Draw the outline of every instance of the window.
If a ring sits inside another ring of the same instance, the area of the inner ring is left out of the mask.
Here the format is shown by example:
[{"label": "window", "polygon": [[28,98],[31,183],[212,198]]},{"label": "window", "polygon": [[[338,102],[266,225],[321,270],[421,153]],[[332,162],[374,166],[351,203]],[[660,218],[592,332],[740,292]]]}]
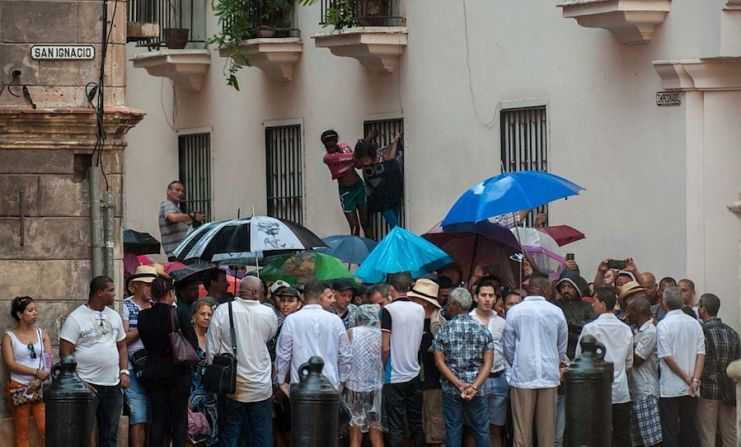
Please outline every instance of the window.
[{"label": "window", "polygon": [[[548,154],[548,135],[546,106],[537,106],[524,108],[502,109],[501,114],[501,162],[502,172],[508,172],[525,170],[544,171],[548,170],[547,158]],[[527,219],[527,224],[532,225],[535,217],[532,212]],[[538,208],[537,212],[547,212],[547,205]]]},{"label": "window", "polygon": [[181,203],[181,209],[185,212],[199,211],[205,213],[207,222],[212,218],[211,200],[211,164],[210,133],[196,133],[178,136],[179,162],[179,179],[184,183],[185,191],[185,201]]},{"label": "window", "polygon": [[267,214],[273,217],[285,219],[303,225],[302,172],[303,162],[300,125],[287,125],[289,126],[266,127],[265,133],[266,155],[267,207]]},{"label": "window", "polygon": [[[364,121],[364,135],[367,136],[375,129],[379,134],[373,142],[382,148],[389,144],[397,133],[402,133],[402,142],[397,151],[397,159],[399,160],[403,174],[404,168],[403,119],[398,119],[382,120]],[[372,230],[377,240],[381,239],[388,233],[389,229],[381,213],[375,213],[370,216]],[[404,193],[402,189],[398,217],[399,225],[405,227]]]}]

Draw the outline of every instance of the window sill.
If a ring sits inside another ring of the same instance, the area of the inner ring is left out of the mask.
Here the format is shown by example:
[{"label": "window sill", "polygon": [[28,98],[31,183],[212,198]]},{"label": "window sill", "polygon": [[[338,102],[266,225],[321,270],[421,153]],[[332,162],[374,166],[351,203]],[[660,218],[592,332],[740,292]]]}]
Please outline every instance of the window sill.
[{"label": "window sill", "polygon": [[652,37],[655,30],[665,19],[670,10],[671,0],[577,0],[560,4],[563,18],[574,18],[580,26],[591,28],[602,28],[609,31],[625,45],[634,45],[647,44]]},{"label": "window sill", "polygon": [[351,57],[357,59],[369,72],[377,74],[391,73],[396,69],[399,60],[407,44],[408,31],[406,27],[354,27],[318,34],[312,37],[315,42],[315,46],[319,48],[328,48],[334,55],[342,57]]},{"label": "window sill", "polygon": [[210,65],[210,52],[206,50],[189,49],[177,50],[166,49],[138,54],[132,59],[134,67],[145,68],[150,75],[160,77],[165,77],[173,80],[176,86],[188,91],[197,92],[201,90]]}]

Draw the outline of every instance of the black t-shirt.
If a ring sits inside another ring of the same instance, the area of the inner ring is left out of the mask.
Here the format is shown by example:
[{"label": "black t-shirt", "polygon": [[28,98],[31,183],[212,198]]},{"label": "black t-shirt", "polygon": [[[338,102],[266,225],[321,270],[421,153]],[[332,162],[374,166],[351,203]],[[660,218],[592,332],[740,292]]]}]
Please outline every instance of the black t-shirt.
[{"label": "black t-shirt", "polygon": [[430,349],[434,338],[430,326],[432,321],[428,318],[424,320],[424,330],[420,346],[419,359],[422,370],[420,375],[421,379],[420,387],[422,390],[437,389],[441,388],[440,382],[441,374],[435,365],[434,354]]}]

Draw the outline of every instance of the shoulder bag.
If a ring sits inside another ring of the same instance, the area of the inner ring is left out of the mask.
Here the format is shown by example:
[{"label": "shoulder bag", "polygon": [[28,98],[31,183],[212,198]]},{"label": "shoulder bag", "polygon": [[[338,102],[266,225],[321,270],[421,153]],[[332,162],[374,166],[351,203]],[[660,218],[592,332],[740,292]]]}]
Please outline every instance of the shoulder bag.
[{"label": "shoulder bag", "polygon": [[222,395],[233,394],[236,390],[237,355],[236,336],[233,321],[232,302],[228,301],[228,307],[231,345],[232,353],[222,353],[215,355],[211,364],[206,367],[203,377],[203,386],[205,390]]},{"label": "shoulder bag", "polygon": [[196,365],[201,361],[194,347],[183,334],[180,327],[176,308],[172,307],[170,312],[171,320],[171,327],[172,331],[168,334],[171,351],[172,360],[175,365],[192,366]]},{"label": "shoulder bag", "polygon": [[[24,385],[10,390],[11,399],[14,406],[18,406],[42,400],[43,396],[43,384],[41,384],[33,390],[31,390],[29,385]],[[41,330],[37,328],[37,333],[41,346],[41,350],[38,354],[39,362],[39,370],[44,369],[43,358],[43,350],[44,344]]]}]

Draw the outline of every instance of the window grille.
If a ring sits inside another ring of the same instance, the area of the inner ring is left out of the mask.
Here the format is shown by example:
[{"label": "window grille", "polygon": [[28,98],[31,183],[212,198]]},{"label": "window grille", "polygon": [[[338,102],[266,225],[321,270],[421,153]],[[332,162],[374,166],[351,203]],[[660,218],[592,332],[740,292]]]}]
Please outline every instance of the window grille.
[{"label": "window grille", "polygon": [[[382,148],[389,144],[397,133],[402,133],[402,140],[397,150],[397,158],[401,164],[402,174],[404,171],[404,156],[403,135],[403,119],[398,119],[382,120],[364,121],[364,135],[366,136],[370,134],[372,130],[378,130],[378,136],[373,142]],[[376,213],[370,216],[372,230],[377,240],[381,239],[388,233],[389,229],[381,213]],[[405,227],[406,223],[404,201],[404,195],[402,190],[399,209],[399,225]]]},{"label": "window grille", "polygon": [[211,160],[210,133],[198,133],[193,134],[180,135],[178,139],[179,161],[179,179],[184,183],[185,201],[181,203],[181,209],[185,212],[199,211],[204,213],[208,222],[212,217],[211,188]]},{"label": "window grille", "polygon": [[267,214],[273,217],[280,218],[303,224],[303,186],[302,182],[303,158],[302,152],[301,125],[290,125],[287,126],[266,127],[265,133],[266,155],[267,207]]},{"label": "window grille", "polygon": [[[501,163],[502,171],[507,172],[527,170],[538,171],[548,171],[548,134],[546,106],[532,107],[501,110]],[[529,213],[526,222],[528,226],[532,226],[536,213]],[[548,207],[545,205],[538,208],[537,212],[547,212]]]}]

